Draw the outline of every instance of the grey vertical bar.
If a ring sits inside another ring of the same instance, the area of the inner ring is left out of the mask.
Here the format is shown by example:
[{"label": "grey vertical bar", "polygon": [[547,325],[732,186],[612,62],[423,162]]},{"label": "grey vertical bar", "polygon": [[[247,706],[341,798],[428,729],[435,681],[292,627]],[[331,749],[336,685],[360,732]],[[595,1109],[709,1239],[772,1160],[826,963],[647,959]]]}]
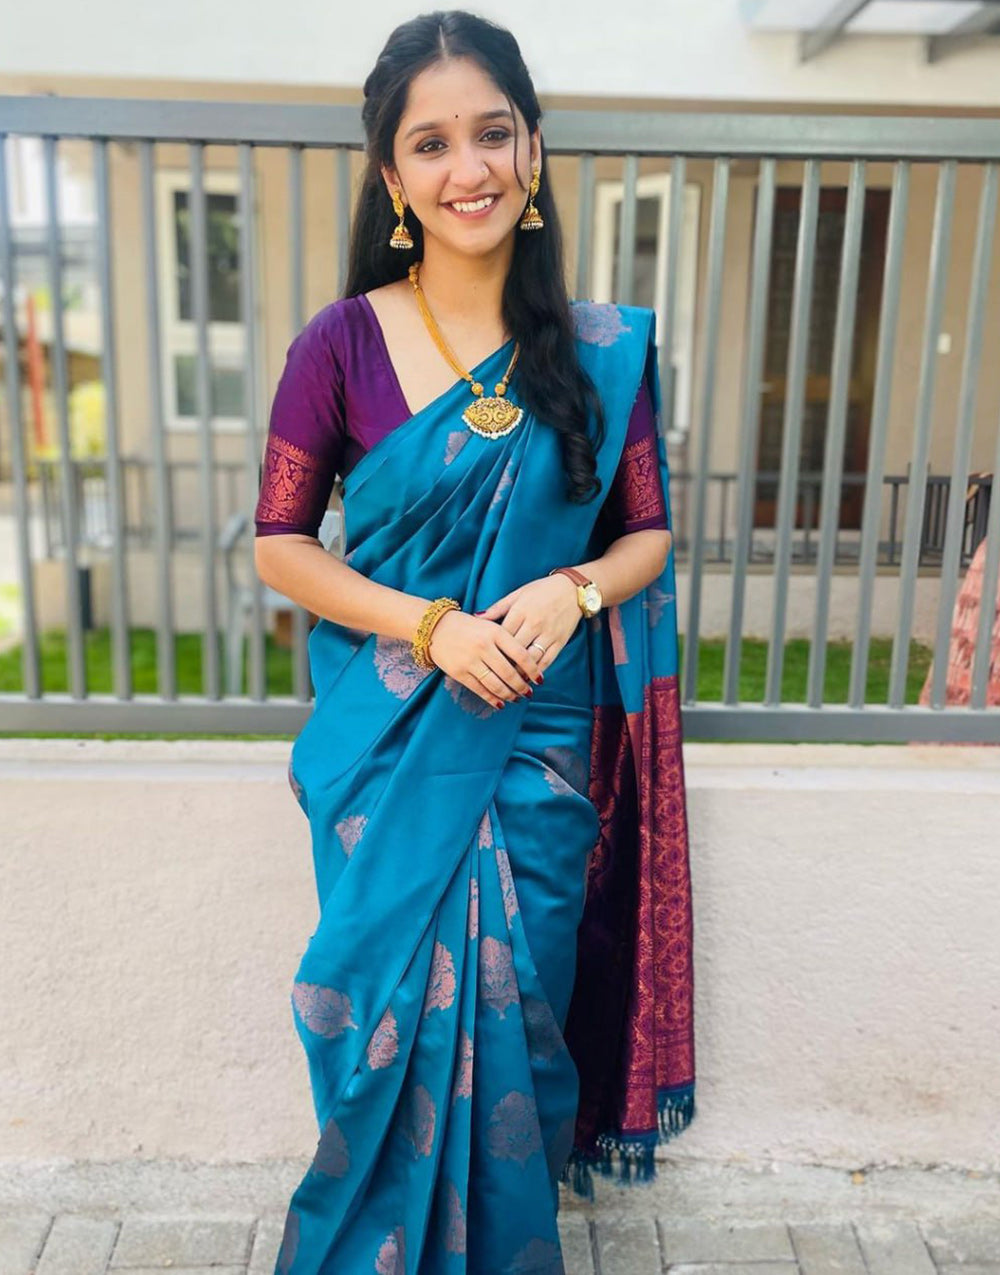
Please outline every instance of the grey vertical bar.
[{"label": "grey vertical bar", "polygon": [[674,156],[671,163],[668,226],[665,267],[666,271],[665,309],[659,360],[661,386],[662,432],[668,436],[675,428],[676,398],[676,375],[674,357],[681,233],[683,228],[686,173],[686,161],[684,156]]},{"label": "grey vertical bar", "polygon": [[[984,167],[979,218],[976,238],[959,400],[958,425],[955,437],[947,508],[945,538],[942,560],[930,704],[933,709],[943,707],[945,703],[952,612],[957,592],[965,506],[974,423],[977,384],[982,361],[983,331],[988,294],[997,204],[997,164],[989,163]],[[981,606],[986,609],[988,600],[984,597]]]},{"label": "grey vertical bar", "polygon": [[[173,700],[177,697],[173,594],[171,569],[170,485],[167,467],[162,370],[162,348],[157,234],[154,183],[155,150],[152,141],[140,141],[140,163],[143,233],[145,249],[145,303],[148,363],[150,438],[152,460],[155,566],[157,602],[157,682],[161,700]],[[169,222],[173,225],[173,207]]]},{"label": "grey vertical bar", "polygon": [[745,589],[745,574],[748,566],[755,498],[758,436],[765,351],[768,297],[775,195],[775,160],[770,157],[761,160],[755,216],[753,257],[741,429],[741,440],[732,582],[732,601],[724,670],[724,703],[736,704],[738,695]]},{"label": "grey vertical bar", "polygon": [[343,295],[348,273],[351,225],[350,152],[346,147],[338,147],[336,151],[336,195],[337,225],[338,295]]},{"label": "grey vertical bar", "polygon": [[634,288],[636,222],[636,187],[638,160],[636,153],[628,153],[624,159],[624,184],[619,226],[618,263],[619,261],[617,301],[622,304],[632,304]]},{"label": "grey vertical bar", "polygon": [[590,300],[593,236],[595,169],[594,156],[590,153],[581,153],[579,157],[579,178],[577,204],[578,212],[576,275],[575,295],[578,300]]},{"label": "grey vertical bar", "polygon": [[849,703],[852,708],[862,708],[865,702],[872,605],[881,519],[881,508],[894,356],[900,301],[904,241],[907,218],[910,166],[906,160],[894,165],[878,338],[875,376],[866,471],[858,577],[858,619],[851,663]]},{"label": "grey vertical bar", "polygon": [[698,456],[696,469],[690,557],[689,602],[684,652],[683,697],[685,702],[692,703],[696,700],[702,571],[705,553],[705,513],[708,473],[711,460],[711,438],[714,419],[720,315],[721,311],[730,166],[729,158],[720,158],[714,163],[711,222],[709,234],[702,381],[697,429]]},{"label": "grey vertical bar", "polygon": [[120,699],[131,698],[133,692],[126,568],[127,564],[119,430],[116,335],[114,322],[113,281],[111,259],[111,221],[107,138],[98,138],[93,143],[94,176],[98,223],[97,238],[99,282],[101,298],[102,374],[105,389],[106,435],[105,479],[110,509],[112,578],[111,583],[112,638],[115,695]]},{"label": "grey vertical bar", "polygon": [[822,706],[828,634],[830,594],[840,510],[844,444],[855,327],[865,193],[865,161],[855,160],[851,169],[841,257],[832,367],[831,390],[825,435],[821,508],[820,541],[817,554],[816,610],[808,673],[808,704],[813,708]]},{"label": "grey vertical bar", "polygon": [[79,517],[75,466],[71,451],[68,406],[68,373],[63,324],[61,238],[58,217],[56,162],[57,138],[47,135],[43,140],[44,149],[47,222],[47,251],[48,277],[52,314],[52,359],[53,393],[56,402],[60,456],[59,466],[65,561],[65,594],[67,633],[67,657],[70,693],[76,700],[86,696],[86,673],[83,641],[80,582],[78,572]]},{"label": "grey vertical bar", "polygon": [[[295,144],[288,148],[289,168],[289,202],[291,313],[295,333],[300,331],[305,324],[304,281],[304,231],[303,222],[302,145]],[[293,693],[298,700],[305,702],[310,698],[310,684],[307,641],[309,632],[307,614],[304,608],[297,604],[293,606]]]},{"label": "grey vertical bar", "polygon": [[5,349],[7,413],[11,432],[11,458],[16,541],[24,625],[22,652],[22,676],[24,693],[28,698],[39,699],[42,693],[34,582],[31,559],[28,489],[20,379],[18,337],[14,300],[15,276],[10,220],[6,157],[7,135],[0,133],[0,285],[3,289],[2,310]]},{"label": "grey vertical bar", "polygon": [[799,220],[782,434],[782,452],[776,524],[773,603],[764,704],[780,704],[792,532],[798,493],[802,423],[809,338],[818,211],[820,168],[819,160],[806,160]]},{"label": "grey vertical bar", "polygon": [[189,248],[192,310],[197,338],[196,371],[195,383],[199,422],[199,484],[201,511],[204,628],[202,636],[203,667],[202,688],[206,698],[219,699],[221,692],[216,581],[216,513],[213,416],[209,338],[209,299],[207,249],[208,231],[207,204],[204,182],[204,142],[191,142],[189,146],[190,174],[190,191],[189,195],[190,227]]},{"label": "grey vertical bar", "polygon": [[946,288],[957,163],[952,159],[940,164],[925,317],[914,445],[909,480],[900,573],[900,600],[897,628],[894,638],[891,663],[888,704],[900,709],[904,703],[922,522],[925,502],[927,468],[937,364],[937,345]]},{"label": "grey vertical bar", "polygon": [[[259,467],[261,459],[261,441],[258,426],[259,401],[258,392],[258,330],[256,296],[256,195],[253,146],[245,143],[238,146],[240,227],[240,305],[245,337],[244,379],[247,505],[252,520],[259,491]],[[263,587],[255,566],[255,528],[251,520],[247,538],[247,566],[251,598],[248,686],[250,698],[264,701],[266,694]]]}]

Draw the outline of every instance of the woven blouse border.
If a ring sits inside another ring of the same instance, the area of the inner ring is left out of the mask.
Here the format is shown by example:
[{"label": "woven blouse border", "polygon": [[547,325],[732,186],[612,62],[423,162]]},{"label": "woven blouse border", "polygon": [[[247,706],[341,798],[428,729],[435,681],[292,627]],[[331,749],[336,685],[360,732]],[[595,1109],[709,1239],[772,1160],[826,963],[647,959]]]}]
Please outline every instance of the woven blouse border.
[{"label": "woven blouse border", "polygon": [[621,507],[629,511],[624,524],[630,530],[636,530],[648,526],[657,526],[665,529],[667,525],[655,434],[647,433],[623,449],[619,480],[621,484]]},{"label": "woven blouse border", "polygon": [[279,526],[300,533],[304,528],[317,526],[323,511],[316,512],[317,492],[321,486],[316,480],[322,475],[323,460],[312,452],[297,445],[272,431],[268,436],[259,497],[255,517],[256,523],[273,531]]}]

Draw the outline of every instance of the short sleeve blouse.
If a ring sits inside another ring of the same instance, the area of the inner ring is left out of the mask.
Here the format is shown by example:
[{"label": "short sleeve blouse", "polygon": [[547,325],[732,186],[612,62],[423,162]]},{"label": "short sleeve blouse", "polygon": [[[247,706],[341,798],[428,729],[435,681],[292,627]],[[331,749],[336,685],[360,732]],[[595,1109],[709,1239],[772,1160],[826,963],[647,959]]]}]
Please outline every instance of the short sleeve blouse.
[{"label": "short sleeve blouse", "polygon": [[[271,407],[255,521],[256,535],[298,533],[316,537],[338,473],[343,478],[372,446],[411,415],[392,366],[378,319],[364,294],[336,300],[317,312],[291,342]],[[601,513],[613,536],[647,528],[668,528],[658,464],[655,420],[647,375],[643,375],[632,410],[622,455]]]}]

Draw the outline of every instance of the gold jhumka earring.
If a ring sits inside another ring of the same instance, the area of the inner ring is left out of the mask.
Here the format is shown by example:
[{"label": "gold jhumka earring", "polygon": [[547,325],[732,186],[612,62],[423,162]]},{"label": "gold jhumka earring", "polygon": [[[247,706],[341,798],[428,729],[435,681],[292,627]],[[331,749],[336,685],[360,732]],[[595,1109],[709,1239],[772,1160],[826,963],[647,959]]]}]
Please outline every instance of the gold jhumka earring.
[{"label": "gold jhumka earring", "polygon": [[519,224],[520,230],[533,230],[543,228],[544,220],[533,203],[533,199],[537,195],[540,183],[539,172],[536,168],[533,173],[529,189],[529,201],[526,209]]},{"label": "gold jhumka earring", "polygon": [[392,201],[394,210],[399,218],[399,222],[394,228],[389,243],[390,247],[394,249],[410,249],[414,248],[414,242],[404,222],[404,207],[398,190],[392,192]]}]

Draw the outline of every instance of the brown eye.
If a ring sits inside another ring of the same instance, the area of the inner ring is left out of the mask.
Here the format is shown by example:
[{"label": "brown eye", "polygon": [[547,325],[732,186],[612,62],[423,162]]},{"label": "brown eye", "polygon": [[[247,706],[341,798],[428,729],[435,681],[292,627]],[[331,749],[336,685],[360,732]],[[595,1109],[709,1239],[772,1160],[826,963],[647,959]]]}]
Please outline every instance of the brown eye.
[{"label": "brown eye", "polygon": [[[483,135],[484,139],[488,138],[492,138],[499,142],[507,141],[511,135],[507,130],[500,128],[491,128]],[[435,153],[435,150],[427,149],[435,143],[440,143],[440,139],[432,139],[426,141],[417,147],[417,153]]]}]

